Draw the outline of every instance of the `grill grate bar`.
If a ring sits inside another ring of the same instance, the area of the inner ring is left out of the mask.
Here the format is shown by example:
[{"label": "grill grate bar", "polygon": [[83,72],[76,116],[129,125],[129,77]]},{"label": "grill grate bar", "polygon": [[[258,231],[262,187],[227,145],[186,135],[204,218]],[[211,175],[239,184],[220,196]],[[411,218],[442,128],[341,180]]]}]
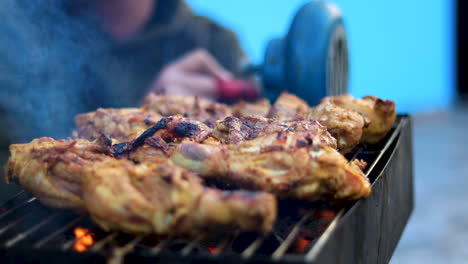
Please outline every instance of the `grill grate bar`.
[{"label": "grill grate bar", "polygon": [[261,245],[265,239],[265,236],[259,236],[255,241],[250,244],[250,246],[245,249],[241,254],[242,257],[248,259],[246,258],[250,258],[257,250]]},{"label": "grill grate bar", "polygon": [[54,238],[59,235],[63,233],[69,229],[74,226],[85,217],[85,214],[74,219],[68,223],[64,226],[54,232],[37,242],[36,243],[34,246],[35,248],[39,248],[41,247]]},{"label": "grill grate bar", "polygon": [[333,220],[322,234],[318,240],[312,248],[306,253],[305,258],[306,262],[310,262],[314,260],[320,251],[323,246],[325,245],[326,241],[335,228],[338,224],[344,214],[344,210],[340,210]]},{"label": "grill grate bar", "polygon": [[11,202],[19,196],[23,194],[24,192],[25,194],[25,190],[22,190],[20,191],[14,195],[2,204],[0,207],[5,207],[6,205],[7,204]]},{"label": "grill grate bar", "polygon": [[27,237],[48,223],[49,223],[63,213],[64,212],[58,212],[53,214],[36,225],[27,230],[27,231],[20,233],[5,243],[5,247],[10,247]]},{"label": "grill grate bar", "polygon": [[[29,199],[11,208],[5,212],[1,214],[0,215],[0,219],[1,219],[7,216],[12,213],[16,210],[36,200],[36,197],[33,197]],[[20,195],[19,193],[18,195]]]},{"label": "grill grate bar", "polygon": [[29,215],[24,215],[18,218],[14,221],[8,224],[2,228],[0,230],[0,235],[4,233],[10,229],[14,227],[26,218]]},{"label": "grill grate bar", "polygon": [[118,233],[119,232],[112,232],[99,241],[94,244],[91,248],[90,251],[94,251],[94,252],[98,251],[102,248],[108,243],[112,241],[117,237]]},{"label": "grill grate bar", "polygon": [[277,249],[273,252],[272,257],[273,260],[280,260],[284,255],[291,245],[295,240],[298,235],[303,224],[310,218],[311,214],[311,212],[309,212],[303,216],[296,224],[289,233],[286,238]]},{"label": "grill grate bar", "polygon": [[157,254],[163,249],[172,241],[172,237],[170,237],[168,238],[163,240],[158,243],[153,247],[151,248],[150,252],[153,254]]},{"label": "grill grate bar", "polygon": [[135,246],[144,238],[144,235],[139,235],[134,238],[129,242],[125,245],[120,247],[116,247],[112,248],[112,251],[111,256],[108,260],[108,263],[123,263],[123,262],[125,255],[129,253],[134,250]]},{"label": "grill grate bar", "polygon": [[362,146],[360,146],[356,152],[355,152],[350,160],[351,161],[352,161],[357,158],[358,155],[362,153],[363,153],[364,150]]},{"label": "grill grate bar", "polygon": [[124,246],[122,247],[125,248],[129,248],[127,247],[133,248],[137,244],[142,241],[145,236],[146,235],[138,235]]},{"label": "grill grate bar", "polygon": [[199,235],[188,244],[180,251],[182,256],[185,256],[189,254],[197,244],[197,243],[203,239],[204,235],[202,234],[200,235]]},{"label": "grill grate bar", "polygon": [[216,256],[222,253],[239,235],[241,231],[237,230],[227,238],[217,245],[214,252],[213,251],[212,255]]}]

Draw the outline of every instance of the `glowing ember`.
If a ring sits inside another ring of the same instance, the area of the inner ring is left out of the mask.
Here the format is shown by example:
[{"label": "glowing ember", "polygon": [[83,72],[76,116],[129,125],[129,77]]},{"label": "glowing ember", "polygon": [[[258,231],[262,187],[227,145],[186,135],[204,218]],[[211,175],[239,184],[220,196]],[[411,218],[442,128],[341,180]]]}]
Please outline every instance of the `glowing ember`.
[{"label": "glowing ember", "polygon": [[299,213],[300,216],[303,216],[307,214],[308,212],[308,210],[304,209],[301,208],[298,213]]},{"label": "glowing ember", "polygon": [[301,238],[299,238],[297,242],[297,244],[296,249],[298,253],[304,253],[307,247],[311,241],[307,239]]},{"label": "glowing ember", "polygon": [[336,216],[336,212],[332,210],[324,209],[320,210],[318,210],[314,212],[314,217],[321,219],[331,220]]},{"label": "glowing ember", "polygon": [[215,247],[208,247],[208,250],[213,254],[214,254],[219,250]]},{"label": "glowing ember", "polygon": [[74,229],[74,234],[77,239],[76,240],[73,247],[75,251],[80,252],[86,251],[89,248],[93,245],[94,241],[91,234],[90,234],[88,229],[78,227]]}]

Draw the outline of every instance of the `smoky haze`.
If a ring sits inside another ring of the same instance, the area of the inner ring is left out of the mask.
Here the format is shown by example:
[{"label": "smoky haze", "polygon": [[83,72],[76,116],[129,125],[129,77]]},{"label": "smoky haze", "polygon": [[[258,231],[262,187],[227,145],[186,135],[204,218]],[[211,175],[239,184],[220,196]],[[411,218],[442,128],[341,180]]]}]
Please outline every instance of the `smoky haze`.
[{"label": "smoky haze", "polygon": [[69,136],[73,128],[73,116],[78,113],[94,109],[100,96],[104,96],[105,92],[98,89],[99,83],[90,71],[88,66],[97,52],[102,60],[110,41],[90,21],[71,16],[67,11],[68,3],[77,1],[41,0],[2,0],[0,4],[0,116],[0,145],[28,141],[35,137],[46,136],[61,138]]}]

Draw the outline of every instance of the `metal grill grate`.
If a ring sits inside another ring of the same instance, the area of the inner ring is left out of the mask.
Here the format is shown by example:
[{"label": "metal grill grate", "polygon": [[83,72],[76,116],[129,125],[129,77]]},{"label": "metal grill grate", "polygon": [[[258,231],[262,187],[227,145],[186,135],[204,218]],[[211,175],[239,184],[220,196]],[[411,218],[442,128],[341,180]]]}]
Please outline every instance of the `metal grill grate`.
[{"label": "metal grill grate", "polygon": [[[223,240],[206,242],[202,234],[191,242],[172,237],[160,238],[153,236],[133,236],[116,232],[106,232],[93,223],[89,216],[66,211],[60,211],[47,208],[40,204],[37,199],[22,191],[3,204],[0,208],[0,249],[6,250],[13,249],[20,249],[30,253],[37,252],[64,252],[70,254],[84,254],[88,256],[98,256],[117,260],[121,260],[130,255],[139,260],[154,260],[158,257],[164,257],[196,259],[218,259],[224,256],[233,256],[241,260],[247,260],[254,256],[259,256],[268,261],[275,261],[300,259],[300,261],[313,259],[320,247],[321,242],[328,230],[332,228],[351,206],[337,207],[321,204],[304,204],[292,201],[286,201],[280,202],[278,220],[272,233],[267,236],[259,236],[255,234],[235,232],[226,235]],[[368,164],[366,174],[373,182],[380,172],[374,170],[384,154],[398,138],[401,126],[396,126],[385,142],[379,145],[367,146],[359,146],[354,153],[347,155],[348,159],[364,159]]]}]

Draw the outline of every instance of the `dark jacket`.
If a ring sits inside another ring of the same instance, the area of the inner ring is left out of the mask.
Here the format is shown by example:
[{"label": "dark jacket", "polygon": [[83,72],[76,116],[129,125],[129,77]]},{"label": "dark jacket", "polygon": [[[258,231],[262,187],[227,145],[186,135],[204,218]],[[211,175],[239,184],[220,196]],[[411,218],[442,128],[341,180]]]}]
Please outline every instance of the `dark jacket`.
[{"label": "dark jacket", "polygon": [[211,52],[227,69],[236,73],[244,55],[235,34],[209,19],[195,15],[184,2],[179,0],[161,1],[151,21],[143,31],[129,41],[117,43],[101,30],[93,18],[68,3],[77,1],[59,0],[4,0],[0,6],[0,16],[4,22],[0,28],[0,146],[6,146],[11,143],[28,141],[35,137],[48,136],[61,138],[69,136],[73,128],[73,118],[76,114],[94,110],[99,107],[131,107],[137,105],[161,69],[171,61],[196,48],[204,48]]}]

